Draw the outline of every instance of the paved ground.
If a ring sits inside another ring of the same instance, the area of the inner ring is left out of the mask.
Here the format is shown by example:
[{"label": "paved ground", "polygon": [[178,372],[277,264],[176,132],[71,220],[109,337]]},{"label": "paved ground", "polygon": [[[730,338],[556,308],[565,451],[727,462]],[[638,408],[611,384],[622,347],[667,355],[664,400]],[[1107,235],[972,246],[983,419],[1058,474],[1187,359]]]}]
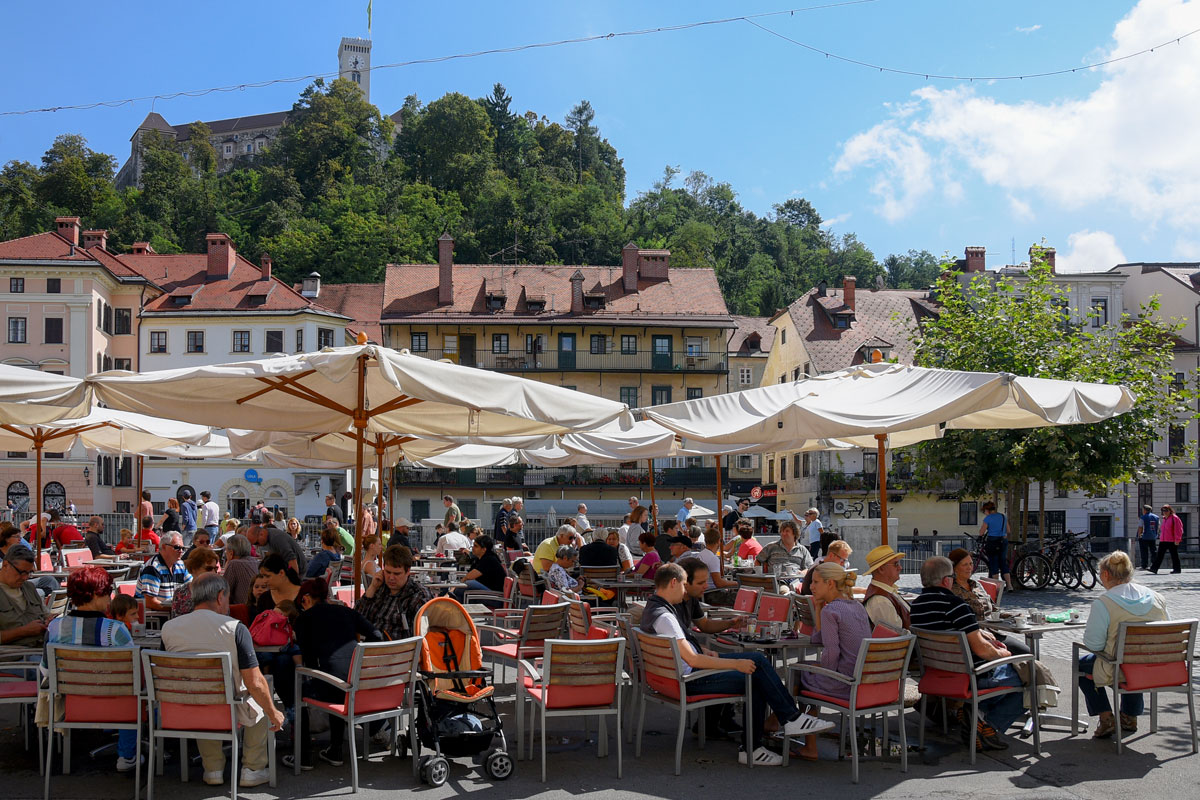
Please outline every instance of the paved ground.
[{"label": "paved ground", "polygon": [[[532,797],[664,798],[705,798],[766,796],[775,791],[791,793],[834,792],[838,798],[1007,798],[1127,800],[1131,797],[1194,797],[1200,782],[1200,756],[1192,756],[1186,734],[1187,710],[1183,695],[1161,704],[1159,734],[1148,734],[1148,718],[1123,755],[1117,758],[1114,744],[1061,732],[1043,732],[1043,756],[1035,759],[1029,743],[1016,739],[1007,753],[981,755],[976,766],[970,766],[965,749],[953,741],[930,734],[925,753],[911,752],[909,773],[901,774],[897,758],[863,760],[861,784],[850,784],[848,762],[838,762],[833,738],[821,741],[822,760],[815,764],[793,761],[789,769],[749,769],[736,765],[736,747],[728,742],[711,742],[703,752],[689,735],[684,744],[684,775],[672,775],[674,719],[660,710],[649,714],[642,758],[635,759],[626,747],[623,779],[617,780],[615,755],[598,760],[593,743],[585,743],[579,724],[567,721],[551,729],[563,735],[550,746],[548,783],[539,781],[537,763],[522,762],[511,780],[495,784],[465,758],[453,762],[449,784],[436,790],[412,781],[410,761],[380,757],[362,766],[360,796],[369,800],[399,790],[412,790],[432,800],[484,791],[497,800]],[[112,756],[89,762],[83,737],[77,740],[74,775],[53,777],[54,798],[131,798],[133,780],[111,774]],[[0,720],[0,770],[5,798],[32,798],[42,796],[35,755],[24,753],[12,710],[4,710]],[[251,799],[349,796],[349,767],[322,766],[297,778],[281,769],[278,789],[255,789],[240,795]],[[1166,593],[1174,617],[1200,616],[1200,571],[1190,570],[1179,576],[1139,574],[1138,580]],[[1006,598],[1005,607],[1019,609],[1086,608],[1097,592],[1016,593]],[[220,797],[224,794],[202,784],[197,766],[189,783],[180,783],[178,768],[168,764],[167,774],[158,782],[156,796],[179,800]],[[1046,638],[1042,651],[1053,672],[1064,682],[1069,674],[1070,637],[1064,634]],[[916,715],[909,714],[910,742],[916,743]],[[1069,714],[1069,695],[1064,694],[1060,704]]]}]

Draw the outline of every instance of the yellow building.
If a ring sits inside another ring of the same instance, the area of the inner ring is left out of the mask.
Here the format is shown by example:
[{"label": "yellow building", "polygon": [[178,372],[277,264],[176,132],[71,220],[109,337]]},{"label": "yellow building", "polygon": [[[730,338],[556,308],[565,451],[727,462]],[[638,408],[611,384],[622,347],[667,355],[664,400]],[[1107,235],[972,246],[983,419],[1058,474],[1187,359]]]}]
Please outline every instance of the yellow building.
[{"label": "yellow building", "polygon": [[[470,366],[515,374],[624,402],[632,407],[664,404],[728,391],[730,367],[727,344],[733,326],[713,270],[670,268],[670,251],[623,247],[619,266],[482,265],[453,263],[453,238],[444,234],[438,241],[438,264],[390,264],[387,268],[381,316],[383,341],[390,347]],[[410,470],[397,481],[396,513],[415,519],[441,516],[441,494],[453,493],[465,515],[489,521],[503,496],[581,500],[649,495],[648,465],[643,462],[606,467],[437,471]],[[663,459],[657,464],[656,495],[664,513],[674,513],[678,500],[690,492],[701,498],[715,492],[715,473],[706,459]],[[557,509],[574,511],[574,502]]]}]

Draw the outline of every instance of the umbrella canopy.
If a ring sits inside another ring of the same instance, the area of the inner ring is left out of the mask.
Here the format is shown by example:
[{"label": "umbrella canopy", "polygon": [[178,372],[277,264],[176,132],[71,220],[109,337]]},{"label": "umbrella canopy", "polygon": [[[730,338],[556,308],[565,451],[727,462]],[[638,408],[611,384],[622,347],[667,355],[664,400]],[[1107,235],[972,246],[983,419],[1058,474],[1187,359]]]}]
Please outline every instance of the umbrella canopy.
[{"label": "umbrella canopy", "polygon": [[[741,516],[754,519],[781,519],[777,513],[758,505],[751,505]],[[782,518],[791,519],[790,515],[784,514]]]},{"label": "umbrella canopy", "polygon": [[92,406],[90,391],[85,383],[79,379],[11,365],[0,365],[0,422],[22,425],[42,424],[65,418],[78,418],[88,413]]},{"label": "umbrella canopy", "polygon": [[832,437],[855,445],[881,434],[891,436],[893,447],[940,436],[944,429],[981,429],[1024,428],[1098,422],[1130,410],[1135,399],[1130,391],[1122,386],[1020,377],[1001,373],[978,373],[883,364],[858,366],[814,378],[643,409],[647,417],[684,437],[706,443],[773,443],[773,449],[792,449],[789,442],[805,442]]}]

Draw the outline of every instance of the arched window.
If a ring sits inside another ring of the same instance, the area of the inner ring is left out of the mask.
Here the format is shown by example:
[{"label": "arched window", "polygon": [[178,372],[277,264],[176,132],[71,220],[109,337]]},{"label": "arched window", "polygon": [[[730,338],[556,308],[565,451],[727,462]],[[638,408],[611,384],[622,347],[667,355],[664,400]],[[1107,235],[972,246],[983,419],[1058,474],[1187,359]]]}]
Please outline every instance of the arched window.
[{"label": "arched window", "polygon": [[248,496],[245,488],[239,485],[231,488],[227,494],[227,501],[228,509],[234,518],[241,520],[245,520],[246,515],[248,508]]},{"label": "arched window", "polygon": [[184,492],[187,492],[189,497],[193,502],[197,502],[197,494],[195,490],[191,485],[183,484],[177,489],[176,498],[182,509],[182,505],[185,499]]},{"label": "arched window", "polygon": [[46,484],[43,489],[43,510],[47,512],[53,510],[64,511],[66,506],[66,491],[63,485],[55,480]]},{"label": "arched window", "polygon": [[276,515],[276,519],[286,519],[288,515],[288,500],[287,495],[283,488],[276,486],[272,486],[265,491],[264,498],[264,502],[268,510],[270,510]]},{"label": "arched window", "polygon": [[9,506],[14,512],[29,513],[29,505],[30,495],[28,485],[21,481],[14,481],[7,486],[7,502]]}]

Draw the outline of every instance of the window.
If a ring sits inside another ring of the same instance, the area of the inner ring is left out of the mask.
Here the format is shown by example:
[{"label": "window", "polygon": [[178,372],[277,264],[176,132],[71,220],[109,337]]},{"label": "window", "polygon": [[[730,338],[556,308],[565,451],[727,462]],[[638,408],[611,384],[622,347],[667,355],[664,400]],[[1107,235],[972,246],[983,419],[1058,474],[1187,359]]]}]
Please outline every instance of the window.
[{"label": "window", "polygon": [[797,479],[801,477],[806,476],[806,472],[802,471],[802,454],[796,453],[793,457],[793,465],[792,470],[793,474],[793,478]]},{"label": "window", "polygon": [[411,352],[428,352],[428,334],[425,332],[413,332],[411,335]]},{"label": "window", "polygon": [[334,346],[334,333],[333,329],[325,328],[317,328],[317,346],[318,350]]},{"label": "window", "polygon": [[46,511],[56,510],[61,511],[65,511],[66,503],[66,491],[64,485],[56,481],[52,481],[44,485],[43,492],[43,509]]},{"label": "window", "polygon": [[28,485],[21,481],[14,481],[8,485],[6,493],[7,502],[11,504],[15,511],[24,513],[29,511],[29,497],[30,495]]},{"label": "window", "polygon": [[304,331],[302,328],[296,330],[295,345],[295,352],[300,353],[304,351]]},{"label": "window", "polygon": [[1178,456],[1182,454],[1185,448],[1185,428],[1182,426],[1170,425],[1168,433],[1168,454],[1171,456]]},{"label": "window", "polygon": [[[235,353],[249,353],[251,348],[250,341],[250,332],[245,330],[239,331],[235,330],[232,334],[232,351]],[[188,352],[199,352],[203,350],[202,340],[199,349],[193,349],[192,344],[192,332],[188,333]]]},{"label": "window", "polygon": [[10,317],[8,320],[8,343],[25,343],[27,340],[26,318],[22,317]]},{"label": "window", "polygon": [[269,330],[265,332],[265,353],[281,353],[283,350],[283,330]]},{"label": "window", "polygon": [[118,487],[129,487],[133,486],[133,459],[130,457],[116,459],[114,479],[114,485]]},{"label": "window", "polygon": [[10,280],[10,293],[24,293],[24,277],[12,277]]},{"label": "window", "polygon": [[149,335],[149,347],[150,353],[167,353],[167,331],[151,331]]},{"label": "window", "polygon": [[685,391],[686,399],[689,400],[698,399],[703,397],[703,388],[698,388],[688,387]]},{"label": "window", "polygon": [[253,144],[248,142],[245,146],[245,152],[248,153],[252,153],[253,151]]},{"label": "window", "polygon": [[59,318],[44,318],[44,343],[63,344],[63,319]]},{"label": "window", "polygon": [[113,361],[110,355],[105,354],[102,358],[102,371],[106,372],[112,370],[113,365]]},{"label": "window", "polygon": [[787,480],[787,466],[788,464],[786,456],[780,456],[779,461],[779,480],[782,482]]},{"label": "window", "polygon": [[112,335],[113,331],[113,308],[105,303],[103,310],[103,319],[102,328],[104,333]]},{"label": "window", "polygon": [[61,278],[48,278],[47,280],[46,293],[61,293]]},{"label": "window", "polygon": [[738,455],[736,458],[736,468],[740,470],[752,470],[755,466],[754,461],[755,455]]},{"label": "window", "polygon": [[691,356],[700,356],[704,354],[704,339],[700,337],[686,337],[685,341],[686,355]]},{"label": "window", "polygon": [[602,334],[593,334],[590,338],[590,354],[605,354],[607,337]]},{"label": "window", "polygon": [[117,358],[113,360],[114,369],[119,370],[132,371],[132,360],[128,358]]},{"label": "window", "polygon": [[753,370],[749,367],[739,367],[739,385],[748,386],[752,384],[753,380]]},{"label": "window", "polygon": [[792,381],[796,381],[800,380],[801,376],[801,371],[799,367],[796,367],[792,373]]},{"label": "window", "polygon": [[768,470],[767,481],[768,484],[774,484],[775,480],[775,460],[770,458],[767,461],[767,466]]},{"label": "window", "polygon": [[96,305],[96,327],[98,331],[103,328],[103,311],[104,303],[100,300]]},{"label": "window", "polygon": [[443,354],[458,354],[458,335],[443,335]]},{"label": "window", "polygon": [[1190,503],[1190,483],[1186,482],[1177,482],[1175,485],[1175,503]]},{"label": "window", "polygon": [[186,352],[191,353],[203,353],[205,349],[204,342],[204,331],[188,331],[186,335]]},{"label": "window", "polygon": [[114,319],[113,332],[117,335],[127,335],[132,333],[132,309],[124,308],[118,308],[114,310]]},{"label": "window", "polygon": [[1069,495],[1067,487],[1061,487],[1055,484],[1055,495],[1054,495],[1056,499],[1066,499]]},{"label": "window", "polygon": [[786,344],[786,336],[787,330],[783,328],[780,332],[780,344]]},{"label": "window", "polygon": [[808,477],[811,473],[811,453],[803,453],[801,463],[801,475],[804,477]]},{"label": "window", "polygon": [[1136,515],[1140,516],[1143,507],[1148,505],[1153,506],[1153,484],[1148,482],[1137,483],[1137,504]]},{"label": "window", "polygon": [[631,408],[636,408],[638,403],[638,387],[634,386],[624,386],[620,388],[620,401]]},{"label": "window", "polygon": [[1173,379],[1171,385],[1171,391],[1178,391],[1184,388],[1186,377],[1185,372],[1174,372]]},{"label": "window", "polygon": [[651,405],[659,405],[671,403],[671,386],[652,386]]},{"label": "window", "polygon": [[[411,514],[411,518],[415,521],[421,521],[430,517],[430,500],[419,500],[415,499],[410,502]],[[439,515],[439,520],[442,518]]]},{"label": "window", "polygon": [[805,362],[803,369],[803,373],[805,377],[809,377],[812,375],[811,366],[811,362]]},{"label": "window", "polygon": [[232,144],[224,144],[224,154],[228,155],[232,154],[233,150],[232,149]]},{"label": "window", "polygon": [[528,354],[536,354],[544,352],[545,336],[542,334],[526,334],[525,345],[525,352]]},{"label": "window", "polygon": [[850,320],[848,316],[844,315],[837,315],[834,320],[834,327],[837,329],[848,329],[850,325]]},{"label": "window", "polygon": [[632,355],[637,353],[637,339],[636,335],[621,335],[621,353],[624,355]]},{"label": "window", "polygon": [[509,351],[508,334],[493,334],[492,339],[492,353],[501,354],[507,354]]},{"label": "window", "polygon": [[978,525],[978,503],[973,501],[959,503],[959,526],[973,526]]},{"label": "window", "polygon": [[6,458],[27,458],[28,454],[24,451],[6,451]]},{"label": "window", "polygon": [[1092,298],[1092,307],[1093,315],[1091,321],[1091,327],[1098,328],[1108,323],[1108,300],[1105,298]]}]

